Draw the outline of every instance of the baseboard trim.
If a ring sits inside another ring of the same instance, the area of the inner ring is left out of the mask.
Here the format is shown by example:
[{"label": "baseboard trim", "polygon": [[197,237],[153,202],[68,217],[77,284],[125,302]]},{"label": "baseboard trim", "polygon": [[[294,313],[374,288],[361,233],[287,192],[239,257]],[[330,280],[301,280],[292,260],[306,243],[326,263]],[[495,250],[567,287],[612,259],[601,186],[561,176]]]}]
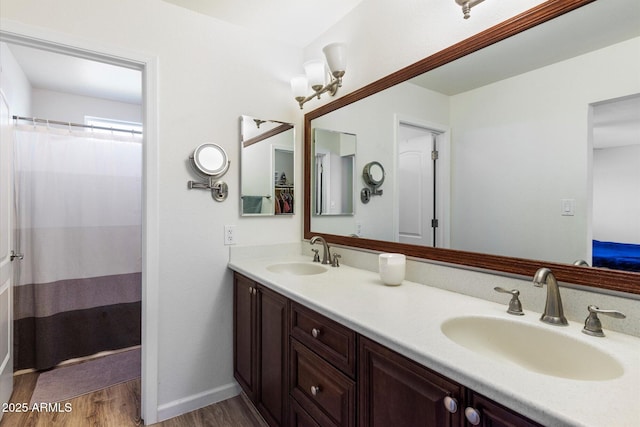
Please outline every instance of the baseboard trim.
[{"label": "baseboard trim", "polygon": [[239,395],[241,391],[240,386],[235,382],[213,389],[209,390],[167,403],[159,405],[157,410],[158,418],[158,422],[163,421],[204,407]]}]

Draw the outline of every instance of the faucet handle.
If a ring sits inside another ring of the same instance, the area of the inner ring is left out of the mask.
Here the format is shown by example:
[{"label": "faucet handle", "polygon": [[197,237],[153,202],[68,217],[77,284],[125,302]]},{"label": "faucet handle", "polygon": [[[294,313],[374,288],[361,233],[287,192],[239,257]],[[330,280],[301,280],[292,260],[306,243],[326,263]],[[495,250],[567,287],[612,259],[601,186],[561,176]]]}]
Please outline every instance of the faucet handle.
[{"label": "faucet handle", "polygon": [[341,258],[341,255],[334,253],[333,256],[332,267],[340,267],[338,259]]},{"label": "faucet handle", "polygon": [[313,262],[320,262],[319,251],[318,249],[311,249],[314,254],[313,258]]},{"label": "faucet handle", "polygon": [[615,310],[608,310],[600,309],[594,305],[589,305],[588,308],[589,314],[585,321],[585,324],[582,332],[586,334],[599,337],[605,337],[602,327],[600,319],[598,317],[598,313],[608,315],[615,318],[622,319],[627,318],[622,312]]},{"label": "faucet handle", "polygon": [[507,312],[514,315],[524,315],[521,302],[520,303],[519,297],[520,291],[516,289],[510,290],[505,289],[501,287],[494,287],[494,290],[501,293],[505,293],[513,295],[511,300],[510,300]]}]

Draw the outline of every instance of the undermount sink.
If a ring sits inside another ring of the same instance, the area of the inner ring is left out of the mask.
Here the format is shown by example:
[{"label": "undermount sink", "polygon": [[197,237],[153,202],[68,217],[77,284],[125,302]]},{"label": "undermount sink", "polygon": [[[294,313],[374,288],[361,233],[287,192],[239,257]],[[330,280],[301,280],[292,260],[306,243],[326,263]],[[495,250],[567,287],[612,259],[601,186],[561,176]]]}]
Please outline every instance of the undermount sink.
[{"label": "undermount sink", "polygon": [[624,371],[622,365],[615,359],[595,346],[557,332],[544,325],[536,326],[520,322],[491,317],[469,316],[450,319],[441,325],[442,332],[454,342],[478,354],[490,357],[496,361],[504,361],[513,363],[533,372],[567,379],[599,381],[614,379],[622,375]]},{"label": "undermount sink", "polygon": [[287,274],[292,275],[314,275],[324,273],[327,271],[327,268],[321,265],[308,263],[296,262],[290,263],[284,263],[274,264],[267,267],[267,271],[268,270],[275,273]]}]

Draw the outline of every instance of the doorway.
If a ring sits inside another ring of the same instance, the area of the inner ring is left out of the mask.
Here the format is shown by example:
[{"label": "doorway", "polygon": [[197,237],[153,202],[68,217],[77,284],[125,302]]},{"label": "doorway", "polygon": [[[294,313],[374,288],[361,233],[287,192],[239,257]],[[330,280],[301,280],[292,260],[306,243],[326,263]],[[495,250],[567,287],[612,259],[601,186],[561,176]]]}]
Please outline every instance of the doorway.
[{"label": "doorway", "polygon": [[448,131],[442,127],[410,119],[405,118],[397,120],[396,128],[396,174],[397,198],[395,202],[396,210],[396,240],[401,243],[433,247],[448,247],[448,219],[445,215],[448,211]]},{"label": "doorway", "polygon": [[[145,131],[142,152],[142,172],[141,265],[142,335],[141,394],[141,415],[149,424],[157,421],[157,353],[155,349],[158,333],[158,296],[157,289],[159,262],[157,229],[159,225],[158,210],[158,196],[159,188],[157,182],[158,166],[157,117],[156,105],[157,79],[157,58],[112,47],[95,47],[94,43],[81,39],[41,30],[37,31],[19,24],[7,23],[0,32],[0,41],[19,45],[32,47],[78,58],[82,58],[126,68],[138,70],[142,76],[142,121]],[[150,343],[150,351],[146,350]]]},{"label": "doorway", "polygon": [[640,272],[640,264],[637,260],[640,253],[640,208],[640,123],[640,94],[597,102],[590,106],[590,158],[591,162],[590,209],[588,235],[587,260],[591,259],[590,265],[609,269]]}]

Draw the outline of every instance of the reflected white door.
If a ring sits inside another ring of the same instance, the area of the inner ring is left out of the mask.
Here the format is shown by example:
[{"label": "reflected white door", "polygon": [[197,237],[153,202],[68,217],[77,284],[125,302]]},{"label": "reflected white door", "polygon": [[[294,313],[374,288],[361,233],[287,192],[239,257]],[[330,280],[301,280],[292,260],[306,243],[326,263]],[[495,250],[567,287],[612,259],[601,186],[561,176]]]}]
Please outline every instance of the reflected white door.
[{"label": "reflected white door", "polygon": [[[0,91],[0,401],[3,405],[10,400],[13,388],[13,364],[12,339],[13,317],[13,270],[12,266],[13,224],[13,163],[12,159],[13,137],[8,106],[3,94]],[[0,410],[0,419],[3,414]]]},{"label": "reflected white door", "polygon": [[398,242],[427,246],[434,246],[434,235],[432,225],[435,195],[434,188],[434,169],[431,155],[433,148],[433,140],[432,133],[425,129],[401,125],[399,133],[398,156],[399,216]]}]

